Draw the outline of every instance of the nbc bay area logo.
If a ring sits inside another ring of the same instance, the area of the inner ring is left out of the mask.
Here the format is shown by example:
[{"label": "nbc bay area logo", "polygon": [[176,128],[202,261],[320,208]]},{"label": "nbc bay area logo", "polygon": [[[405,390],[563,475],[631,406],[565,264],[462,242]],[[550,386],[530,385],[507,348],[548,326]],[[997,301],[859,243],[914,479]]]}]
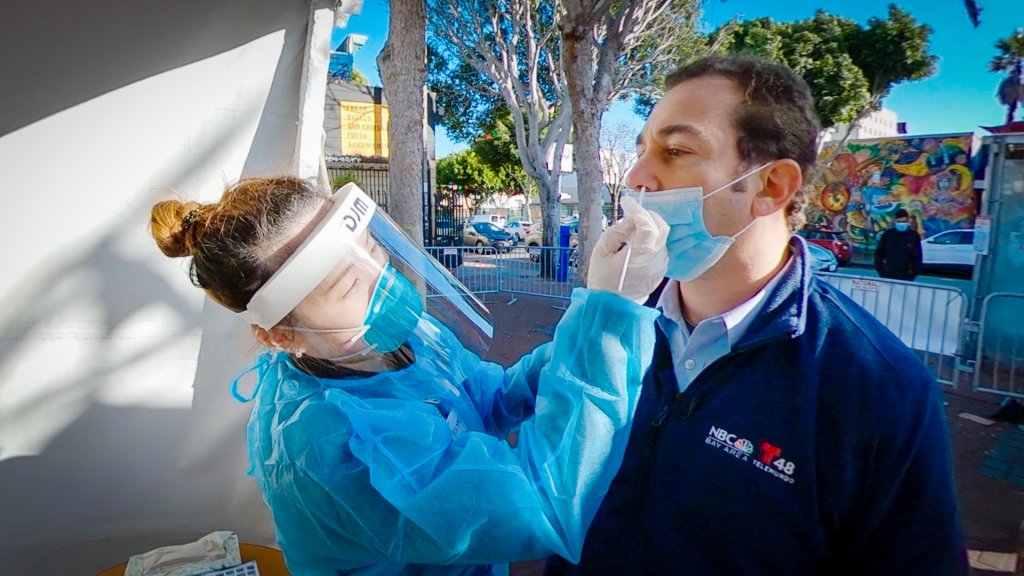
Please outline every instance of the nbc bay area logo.
[{"label": "nbc bay area logo", "polygon": [[739,460],[750,463],[754,467],[787,483],[794,484],[795,463],[782,457],[782,449],[766,441],[758,441],[757,445],[749,440],[735,435],[720,427],[711,426],[705,441],[706,444],[717,448]]}]

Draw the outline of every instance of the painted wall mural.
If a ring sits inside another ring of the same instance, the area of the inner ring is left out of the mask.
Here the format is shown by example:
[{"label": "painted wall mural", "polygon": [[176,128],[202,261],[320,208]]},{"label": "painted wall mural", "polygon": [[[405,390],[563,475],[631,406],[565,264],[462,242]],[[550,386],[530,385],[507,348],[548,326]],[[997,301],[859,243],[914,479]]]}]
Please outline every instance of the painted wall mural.
[{"label": "painted wall mural", "polygon": [[[925,238],[946,230],[972,227],[976,212],[970,163],[972,135],[968,134],[920,136],[848,141],[821,172],[816,182],[812,200],[807,210],[807,225],[844,231],[849,240],[858,248],[873,249],[884,230],[891,227],[896,209],[903,208],[910,212],[912,226]],[[822,151],[821,158],[829,158],[835,151],[835,144],[827,144]]]}]

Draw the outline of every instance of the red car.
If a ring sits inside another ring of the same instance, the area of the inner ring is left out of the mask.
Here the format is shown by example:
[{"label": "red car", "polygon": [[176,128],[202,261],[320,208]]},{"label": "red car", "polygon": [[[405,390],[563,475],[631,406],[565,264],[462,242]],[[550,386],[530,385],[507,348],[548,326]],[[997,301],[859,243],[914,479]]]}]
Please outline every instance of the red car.
[{"label": "red car", "polygon": [[826,229],[813,228],[801,230],[799,234],[805,238],[808,242],[822,247],[833,253],[840,265],[846,265],[852,260],[853,254],[852,244],[846,239],[841,231]]}]

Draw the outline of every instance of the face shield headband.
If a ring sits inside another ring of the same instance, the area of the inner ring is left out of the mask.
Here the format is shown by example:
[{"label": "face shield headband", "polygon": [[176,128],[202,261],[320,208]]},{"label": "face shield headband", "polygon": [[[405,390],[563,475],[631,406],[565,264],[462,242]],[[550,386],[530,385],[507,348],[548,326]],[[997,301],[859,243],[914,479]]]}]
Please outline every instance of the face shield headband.
[{"label": "face shield headband", "polygon": [[245,311],[238,314],[248,322],[269,330],[277,324],[306,297],[357,244],[358,240],[367,228],[377,208],[375,202],[356,186],[345,186],[333,194],[328,211],[314,229],[298,248],[272,276],[254,294]]}]

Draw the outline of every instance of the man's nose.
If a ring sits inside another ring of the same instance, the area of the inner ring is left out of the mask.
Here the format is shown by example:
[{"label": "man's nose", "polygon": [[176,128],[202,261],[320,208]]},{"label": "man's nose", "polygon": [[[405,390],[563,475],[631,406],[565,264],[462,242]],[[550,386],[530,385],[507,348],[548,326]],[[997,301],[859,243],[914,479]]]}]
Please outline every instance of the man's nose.
[{"label": "man's nose", "polygon": [[659,190],[660,188],[653,166],[652,162],[646,154],[641,154],[638,158],[637,162],[627,176],[626,181],[627,186],[635,190],[639,191],[642,186],[649,190]]}]

